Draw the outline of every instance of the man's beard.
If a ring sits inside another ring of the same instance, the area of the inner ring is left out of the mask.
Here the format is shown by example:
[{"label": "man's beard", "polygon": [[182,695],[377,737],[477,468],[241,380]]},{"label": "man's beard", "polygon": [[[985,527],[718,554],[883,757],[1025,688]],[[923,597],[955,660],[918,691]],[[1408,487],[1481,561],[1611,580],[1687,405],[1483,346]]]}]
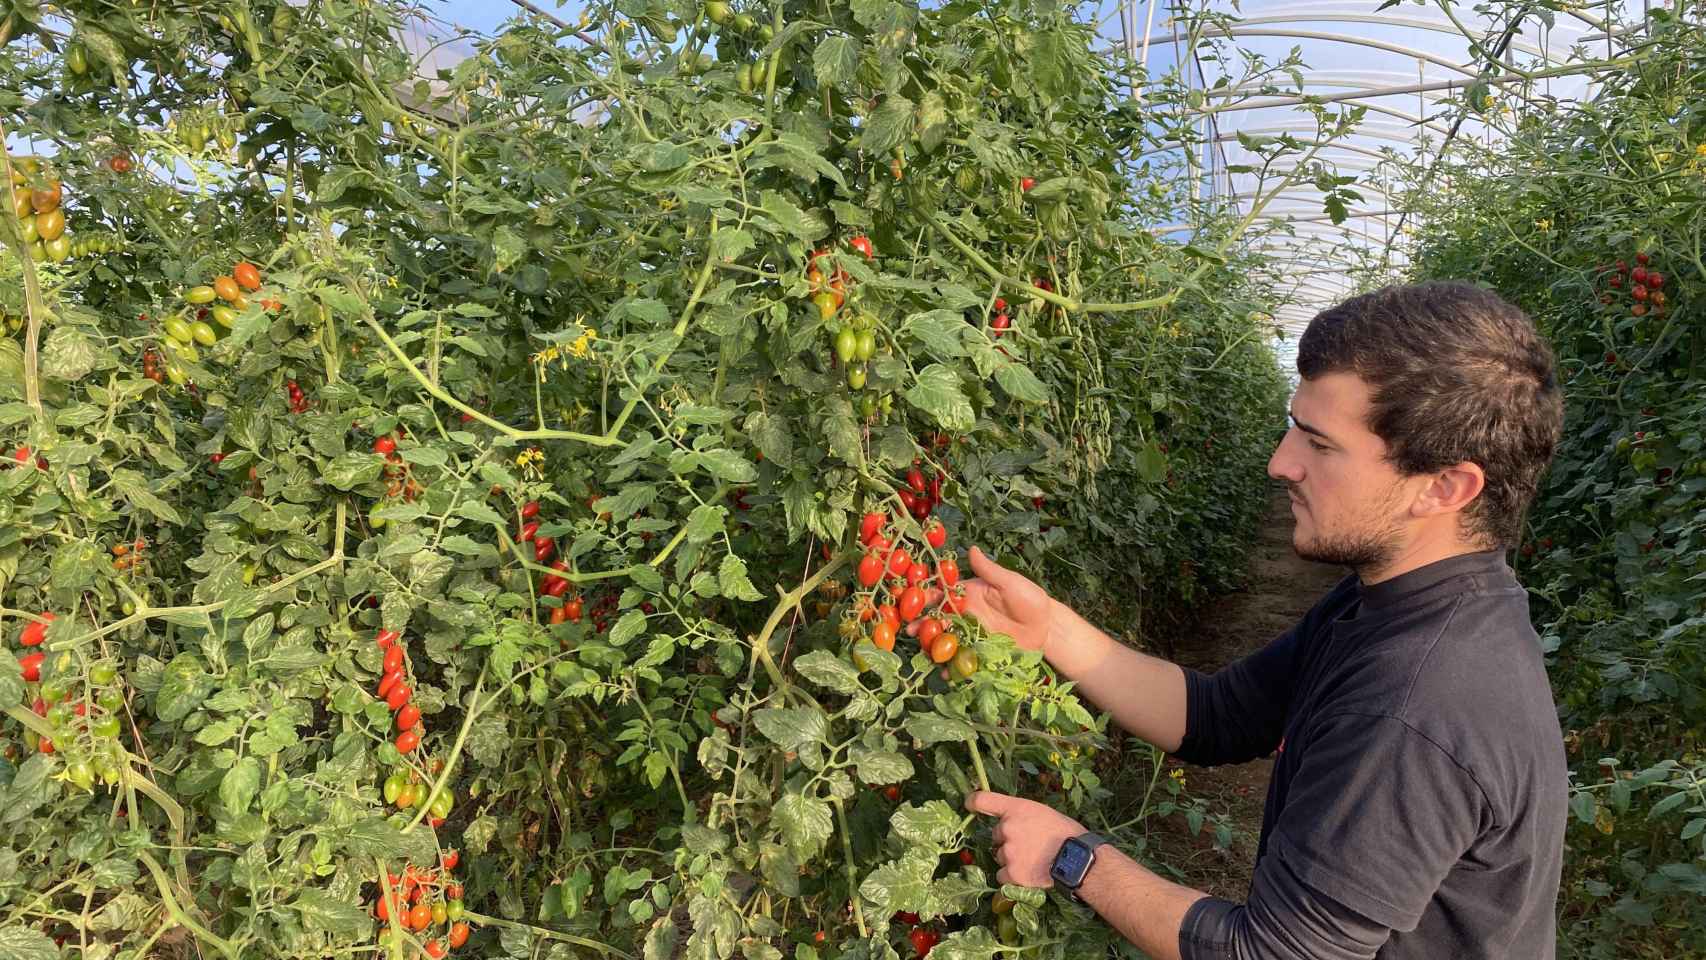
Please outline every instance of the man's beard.
[{"label": "man's beard", "polygon": [[[1356,529],[1332,532],[1317,531],[1309,541],[1299,544],[1294,537],[1294,548],[1299,557],[1307,561],[1350,567],[1359,573],[1383,569],[1396,558],[1402,538],[1402,531],[1391,521],[1384,519],[1385,511],[1381,509],[1382,520],[1366,522]],[[1385,502],[1381,502],[1378,509],[1389,507]]]}]

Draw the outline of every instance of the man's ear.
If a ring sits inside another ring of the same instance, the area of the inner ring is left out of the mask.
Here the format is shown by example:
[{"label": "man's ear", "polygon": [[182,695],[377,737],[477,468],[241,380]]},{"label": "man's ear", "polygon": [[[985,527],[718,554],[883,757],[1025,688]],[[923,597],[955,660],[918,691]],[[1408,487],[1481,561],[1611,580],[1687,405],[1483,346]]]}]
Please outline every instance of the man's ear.
[{"label": "man's ear", "polygon": [[1460,512],[1479,496],[1485,485],[1484,471],[1477,463],[1465,461],[1446,468],[1434,474],[1426,486],[1421,490],[1412,507],[1412,513],[1418,518]]}]

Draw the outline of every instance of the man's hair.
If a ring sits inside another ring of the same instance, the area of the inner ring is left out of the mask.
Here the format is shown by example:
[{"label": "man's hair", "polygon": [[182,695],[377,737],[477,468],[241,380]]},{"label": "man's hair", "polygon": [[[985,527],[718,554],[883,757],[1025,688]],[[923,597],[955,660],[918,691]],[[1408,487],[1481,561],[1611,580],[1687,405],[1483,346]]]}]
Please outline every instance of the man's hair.
[{"label": "man's hair", "polygon": [[1486,475],[1483,492],[1462,511],[1463,534],[1490,547],[1510,547],[1520,540],[1524,517],[1561,437],[1563,404],[1552,351],[1525,313],[1489,290],[1459,281],[1387,286],[1318,313],[1300,339],[1297,368],[1309,380],[1333,373],[1353,373],[1369,385],[1373,397],[1368,427],[1387,444],[1387,461],[1406,477],[1434,472],[1463,461],[1477,463]]}]

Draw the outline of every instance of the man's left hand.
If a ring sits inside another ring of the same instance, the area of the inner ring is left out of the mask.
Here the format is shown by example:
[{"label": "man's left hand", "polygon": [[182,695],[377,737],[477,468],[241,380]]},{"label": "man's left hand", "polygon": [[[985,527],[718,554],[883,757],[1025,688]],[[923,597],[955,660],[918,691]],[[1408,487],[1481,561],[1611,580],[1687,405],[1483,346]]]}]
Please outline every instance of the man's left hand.
[{"label": "man's left hand", "polygon": [[994,858],[1001,867],[996,879],[1002,883],[1045,888],[1052,886],[1051,867],[1064,841],[1088,832],[1083,825],[1041,803],[998,793],[982,791],[968,794],[965,805],[972,812],[997,817],[998,821],[993,831]]}]

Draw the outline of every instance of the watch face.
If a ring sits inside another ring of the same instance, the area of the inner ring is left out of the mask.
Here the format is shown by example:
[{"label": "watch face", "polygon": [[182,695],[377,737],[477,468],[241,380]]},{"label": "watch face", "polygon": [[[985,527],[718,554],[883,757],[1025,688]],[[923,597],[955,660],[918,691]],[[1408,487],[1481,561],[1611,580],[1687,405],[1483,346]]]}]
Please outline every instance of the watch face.
[{"label": "watch face", "polygon": [[1056,879],[1068,885],[1075,886],[1081,882],[1093,859],[1093,851],[1076,839],[1067,839],[1056,856],[1052,872]]}]

